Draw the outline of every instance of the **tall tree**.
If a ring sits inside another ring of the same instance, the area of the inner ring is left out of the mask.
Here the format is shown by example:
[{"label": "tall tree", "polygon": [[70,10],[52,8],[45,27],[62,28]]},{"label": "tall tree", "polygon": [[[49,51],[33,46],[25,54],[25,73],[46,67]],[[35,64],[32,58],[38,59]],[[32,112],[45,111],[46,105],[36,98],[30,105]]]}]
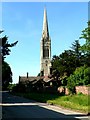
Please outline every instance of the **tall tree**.
[{"label": "tall tree", "polygon": [[76,58],[74,59],[76,68],[81,66],[84,65],[84,55],[83,55],[81,50],[80,49],[81,46],[80,45],[79,40],[75,40],[75,42],[73,42],[71,47],[70,48],[72,49],[74,57]]},{"label": "tall tree", "polygon": [[62,77],[67,75],[68,77],[75,69],[75,57],[73,53],[74,52],[70,50],[66,50],[58,56],[53,56],[52,61],[52,68],[55,72],[55,70],[58,71],[59,71],[61,79],[62,78],[64,78]]},{"label": "tall tree", "polygon": [[80,47],[79,40],[74,40],[76,41],[72,43],[72,47],[70,48],[74,51],[73,52],[78,59],[79,59],[79,58],[81,55]]},{"label": "tall tree", "polygon": [[90,21],[87,22],[88,26],[88,27],[83,30],[81,35],[80,39],[85,39],[85,43],[82,47],[81,45],[81,49],[85,52],[90,54]]},{"label": "tall tree", "polygon": [[12,72],[10,67],[8,63],[4,61],[3,60],[2,69],[2,89],[5,90],[6,90],[8,86],[12,81]]},{"label": "tall tree", "polygon": [[[8,63],[6,62],[5,61],[6,55],[10,55],[10,51],[11,53],[10,47],[12,47],[16,45],[18,41],[15,42],[10,44],[9,42],[8,44],[8,37],[6,36],[2,37],[0,39],[0,55],[2,58],[2,87],[3,89],[7,89],[8,86],[11,81],[12,83],[12,72],[10,67]],[[3,31],[0,31],[1,34]]]},{"label": "tall tree", "polygon": [[8,44],[8,37],[6,36],[2,37],[4,38],[0,38],[0,40],[2,43],[1,48],[0,46],[2,58],[3,61],[6,57],[6,55],[10,55],[11,49],[10,51],[10,47],[12,47],[16,45],[18,41],[15,42],[10,44],[9,42]]},{"label": "tall tree", "polygon": [[84,39],[85,40],[85,44],[81,46],[81,50],[83,51],[85,58],[85,64],[89,66],[90,66],[90,61],[89,63],[90,59],[90,21],[87,22],[88,26],[88,27],[83,30],[81,35],[80,39]]}]

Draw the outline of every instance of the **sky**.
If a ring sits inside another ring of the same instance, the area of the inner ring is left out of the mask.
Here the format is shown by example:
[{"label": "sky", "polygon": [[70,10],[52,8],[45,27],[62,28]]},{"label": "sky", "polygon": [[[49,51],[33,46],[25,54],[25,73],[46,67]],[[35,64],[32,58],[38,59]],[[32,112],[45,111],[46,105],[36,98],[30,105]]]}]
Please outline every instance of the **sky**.
[{"label": "sky", "polygon": [[[9,56],[7,56],[5,60],[8,62],[11,67],[11,69],[13,73],[13,83],[18,83],[19,77],[20,76],[26,76],[27,71],[28,72],[30,77],[31,76],[37,76],[40,71],[40,42],[42,34],[43,20],[44,7],[46,6],[47,12],[48,23],[50,38],[51,36],[51,48],[52,56],[54,55],[58,55],[65,51],[66,50],[70,49],[71,44],[80,37],[82,32],[81,31],[87,27],[88,15],[88,2],[3,2],[2,5],[2,28],[0,28],[4,30],[4,32],[1,36],[7,35],[8,37],[8,42],[11,43],[18,41],[17,45],[15,47],[11,48],[11,52]],[[85,40],[80,40],[80,43],[83,44]]]}]

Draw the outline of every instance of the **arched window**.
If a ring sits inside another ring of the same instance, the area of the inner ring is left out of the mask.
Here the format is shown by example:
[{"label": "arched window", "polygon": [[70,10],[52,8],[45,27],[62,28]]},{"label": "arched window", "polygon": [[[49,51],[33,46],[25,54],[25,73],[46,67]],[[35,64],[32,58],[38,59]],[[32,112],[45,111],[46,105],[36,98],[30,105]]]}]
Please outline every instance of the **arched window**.
[{"label": "arched window", "polygon": [[43,53],[43,57],[46,58],[50,57],[49,56],[49,48],[48,47],[44,47]]}]

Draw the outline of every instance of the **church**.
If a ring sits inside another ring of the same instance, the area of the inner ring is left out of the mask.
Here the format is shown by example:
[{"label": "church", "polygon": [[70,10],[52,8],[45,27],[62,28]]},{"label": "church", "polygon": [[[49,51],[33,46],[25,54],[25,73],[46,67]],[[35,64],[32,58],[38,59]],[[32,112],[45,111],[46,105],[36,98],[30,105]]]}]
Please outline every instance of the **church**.
[{"label": "church", "polygon": [[49,78],[48,77],[51,73],[51,40],[49,34],[48,25],[47,16],[46,9],[45,7],[44,12],[43,27],[41,40],[40,47],[40,53],[41,51],[40,57],[40,61],[41,73],[43,73],[43,75],[45,78]]},{"label": "church", "polygon": [[46,8],[44,8],[44,12],[43,25],[42,34],[40,44],[40,76],[30,76],[29,78],[28,74],[28,72],[26,76],[19,76],[19,83],[26,82],[32,82],[33,83],[34,82],[35,83],[42,79],[43,79],[44,82],[48,82],[52,80],[49,78],[49,77],[51,73],[51,40],[49,34],[48,24],[47,13]]}]

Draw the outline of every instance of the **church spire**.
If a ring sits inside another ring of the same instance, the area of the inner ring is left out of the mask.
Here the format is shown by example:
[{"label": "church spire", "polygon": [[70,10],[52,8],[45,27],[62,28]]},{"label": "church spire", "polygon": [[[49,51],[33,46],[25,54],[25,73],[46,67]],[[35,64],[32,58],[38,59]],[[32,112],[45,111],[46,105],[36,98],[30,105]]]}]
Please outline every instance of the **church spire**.
[{"label": "church spire", "polygon": [[45,7],[44,9],[44,13],[43,26],[43,37],[46,37],[44,38],[49,37],[48,25],[47,16],[47,12]]},{"label": "church spire", "polygon": [[41,40],[40,45],[41,43],[40,48],[40,54],[41,52],[40,56],[40,60],[41,74],[43,71],[43,74],[45,77],[44,81],[45,80],[46,80],[49,74],[50,76],[51,72],[50,69],[51,71],[51,40],[49,34],[48,26],[48,22],[47,17],[46,8],[44,8],[44,15],[43,24],[43,28]]}]

